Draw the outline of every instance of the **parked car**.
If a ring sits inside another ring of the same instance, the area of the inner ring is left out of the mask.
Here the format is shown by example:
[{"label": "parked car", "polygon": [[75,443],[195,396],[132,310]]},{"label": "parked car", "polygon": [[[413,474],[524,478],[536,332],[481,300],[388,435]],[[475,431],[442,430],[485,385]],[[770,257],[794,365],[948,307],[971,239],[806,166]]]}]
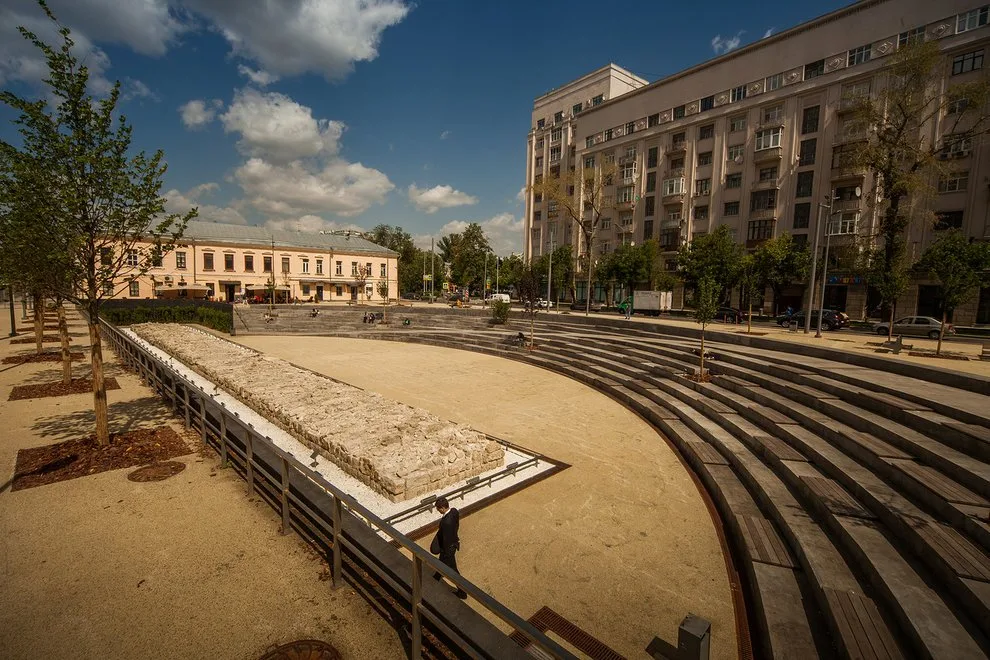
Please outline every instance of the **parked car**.
[{"label": "parked car", "polygon": [[739,323],[743,318],[743,313],[738,309],[725,306],[720,306],[714,317],[714,320],[718,320],[727,323]]},{"label": "parked car", "polygon": [[401,298],[405,300],[420,300],[421,296],[417,293],[413,292],[407,292],[402,294]]},{"label": "parked car", "polygon": [[[847,315],[831,310],[824,310],[822,318],[822,329],[827,331],[836,330],[846,327],[849,323]],[[801,310],[790,315],[782,315],[777,318],[777,323],[782,327],[788,327],[792,322],[796,322],[800,328],[805,324],[805,311]],[[816,328],[819,315],[819,310],[815,310],[812,314],[811,321],[811,327]]]},{"label": "parked car", "polygon": [[[589,308],[588,306],[588,302],[584,300],[578,300],[570,304],[570,309],[574,311],[584,311]],[[600,303],[591,300],[590,307],[590,311],[601,311],[602,307]]]},{"label": "parked car", "polygon": [[[933,317],[921,316],[911,316],[899,319],[894,322],[893,335],[923,336],[932,339],[938,339],[942,323]],[[880,335],[889,335],[889,322],[882,322],[874,325],[874,331]],[[951,324],[946,324],[945,336],[955,334],[955,330]]]},{"label": "parked car", "polygon": [[501,293],[493,293],[488,296],[487,300],[489,303],[497,301],[508,303],[510,302],[510,298],[509,294]]},{"label": "parked car", "polygon": [[[553,301],[548,301],[542,298],[538,298],[535,302],[536,309],[548,309],[553,308],[554,304]],[[529,309],[529,303],[526,303],[526,308]]]}]

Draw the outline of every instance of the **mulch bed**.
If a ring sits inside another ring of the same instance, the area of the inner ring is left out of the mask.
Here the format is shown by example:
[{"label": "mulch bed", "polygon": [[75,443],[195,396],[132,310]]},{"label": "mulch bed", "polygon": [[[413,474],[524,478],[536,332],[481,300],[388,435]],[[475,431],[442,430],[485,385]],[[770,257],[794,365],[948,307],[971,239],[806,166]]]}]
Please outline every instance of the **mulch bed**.
[{"label": "mulch bed", "polygon": [[11,490],[15,491],[59,482],[106,471],[153,463],[188,454],[190,450],[179,434],[169,427],[160,427],[153,429],[140,429],[124,433],[111,433],[110,444],[104,447],[97,444],[94,436],[19,451]]},{"label": "mulch bed", "polygon": [[[12,401],[18,400],[49,397],[53,397],[92,392],[92,380],[88,378],[75,378],[67,385],[60,381],[55,381],[37,384],[15,386],[12,390],[8,400]],[[105,377],[104,382],[106,390],[116,390],[121,388],[114,377]]]},{"label": "mulch bed", "polygon": [[[43,324],[43,330],[57,330],[59,329],[57,324]],[[17,328],[17,332],[34,332],[36,329],[33,326],[29,327],[25,327]]]},{"label": "mulch bed", "polygon": [[[11,340],[10,344],[32,344],[36,342],[36,338],[32,335],[31,337],[16,339]],[[44,342],[60,342],[61,340],[58,335],[43,335],[42,340]]]},{"label": "mulch bed", "polygon": [[[19,364],[49,362],[61,362],[62,359],[61,352],[49,352],[39,354],[35,353],[24,354],[5,357],[2,361],[3,364]],[[71,361],[81,361],[84,356],[82,352],[70,352]]]}]

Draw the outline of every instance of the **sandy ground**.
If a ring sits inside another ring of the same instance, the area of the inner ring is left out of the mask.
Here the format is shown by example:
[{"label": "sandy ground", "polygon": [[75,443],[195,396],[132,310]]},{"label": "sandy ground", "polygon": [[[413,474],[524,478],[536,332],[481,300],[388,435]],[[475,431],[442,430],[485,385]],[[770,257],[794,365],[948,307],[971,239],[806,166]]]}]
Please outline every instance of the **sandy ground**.
[{"label": "sandy ground", "polygon": [[726,568],[712,520],[693,481],[663,438],[629,410],[580,383],[538,368],[485,355],[419,345],[335,338],[250,336],[235,341],[489,433],[570,464],[570,468],[462,519],[462,548],[456,559],[464,575],[525,618],[546,605],[628,657],[645,657],[644,649],[655,634],[676,643],[676,628],[689,611],[709,619],[713,625],[712,658],[736,658],[736,634]]},{"label": "sandy ground", "polygon": [[[346,587],[336,591],[318,577],[324,566],[297,537],[278,535],[279,519],[267,506],[246,496],[243,482],[230,470],[218,470],[216,457],[193,453],[180,459],[188,468],[175,477],[159,483],[127,482],[128,468],[18,492],[8,490],[18,449],[47,444],[88,433],[92,425],[91,395],[7,402],[11,386],[58,379],[61,366],[52,364],[0,365],[0,548],[0,658],[256,658],[271,646],[302,638],[316,638],[332,642],[346,658],[404,658],[397,634],[355,593]],[[112,430],[177,423],[136,377],[111,364],[107,374],[118,377],[122,390],[109,392]],[[13,345],[0,339],[0,356],[32,350],[33,346]],[[10,325],[4,313],[0,333],[5,339]],[[84,375],[89,368],[77,362],[75,375]],[[83,330],[81,321],[73,320],[71,330]],[[82,336],[73,340],[74,349],[87,340]]]}]

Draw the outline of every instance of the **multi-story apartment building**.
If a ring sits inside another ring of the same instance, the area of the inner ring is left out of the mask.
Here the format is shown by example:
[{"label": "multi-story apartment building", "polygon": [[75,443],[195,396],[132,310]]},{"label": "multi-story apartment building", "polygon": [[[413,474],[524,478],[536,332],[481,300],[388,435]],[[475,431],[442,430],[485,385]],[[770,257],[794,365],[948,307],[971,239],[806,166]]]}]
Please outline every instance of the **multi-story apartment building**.
[{"label": "multi-story apartment building", "polygon": [[[124,272],[114,286],[115,298],[150,298],[158,296],[210,297],[220,301],[234,301],[264,295],[273,274],[278,299],[325,301],[361,301],[378,300],[377,284],[384,279],[389,282],[389,298],[398,298],[397,260],[398,254],[356,235],[329,234],[271,230],[262,227],[190,221],[175,249],[164,255],[160,265],[152,266],[144,275],[134,278]],[[140,259],[139,247],[124,259],[132,259],[136,267]]]},{"label": "multi-story apartment building", "polygon": [[[622,169],[615,183],[615,217],[604,219],[591,253],[597,256],[627,242],[658,239],[668,268],[673,268],[678,247],[719,225],[727,225],[740,243],[751,249],[770,237],[789,231],[797,241],[812,244],[826,196],[831,197],[831,246],[853,250],[854,236],[870,236],[875,225],[872,175],[849,164],[851,149],[867,137],[868,128],[852,111],[856,97],[874,92],[876,81],[890,55],[915,40],[936,41],[945,57],[944,86],[982,77],[984,53],[990,41],[989,7],[970,0],[864,0],[650,84],[612,65],[536,99],[528,145],[527,181],[530,185],[553,173],[552,167],[599,166],[605,160],[618,162]],[[943,227],[959,228],[975,240],[990,240],[990,140],[981,139],[948,152],[957,174],[932,186],[936,193],[916,202],[937,212],[940,223],[912,223],[907,237],[909,257],[917,259]],[[580,232],[565,226],[547,205],[531,195],[527,202],[525,242],[527,258],[545,253],[553,242],[576,245],[579,254],[587,253]],[[876,304],[867,284],[851,270],[831,269],[824,303],[862,318]],[[938,287],[918,280],[897,304],[903,314],[935,314]],[[955,311],[955,323],[990,323],[990,289],[984,289],[977,300]],[[578,107],[579,91],[593,83],[606,90],[599,103]],[[945,115],[925,128],[927,140],[941,140],[953,119]],[[802,305],[804,286],[787,291],[787,304]]]}]

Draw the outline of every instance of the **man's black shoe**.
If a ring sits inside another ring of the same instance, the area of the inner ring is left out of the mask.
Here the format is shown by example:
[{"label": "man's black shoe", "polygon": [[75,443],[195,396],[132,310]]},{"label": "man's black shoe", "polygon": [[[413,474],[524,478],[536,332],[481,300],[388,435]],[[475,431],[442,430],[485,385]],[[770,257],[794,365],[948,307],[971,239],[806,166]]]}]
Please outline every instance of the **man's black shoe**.
[{"label": "man's black shoe", "polygon": [[460,589],[459,588],[456,592],[455,590],[455,595],[462,600],[467,599],[468,595],[464,590]]}]

